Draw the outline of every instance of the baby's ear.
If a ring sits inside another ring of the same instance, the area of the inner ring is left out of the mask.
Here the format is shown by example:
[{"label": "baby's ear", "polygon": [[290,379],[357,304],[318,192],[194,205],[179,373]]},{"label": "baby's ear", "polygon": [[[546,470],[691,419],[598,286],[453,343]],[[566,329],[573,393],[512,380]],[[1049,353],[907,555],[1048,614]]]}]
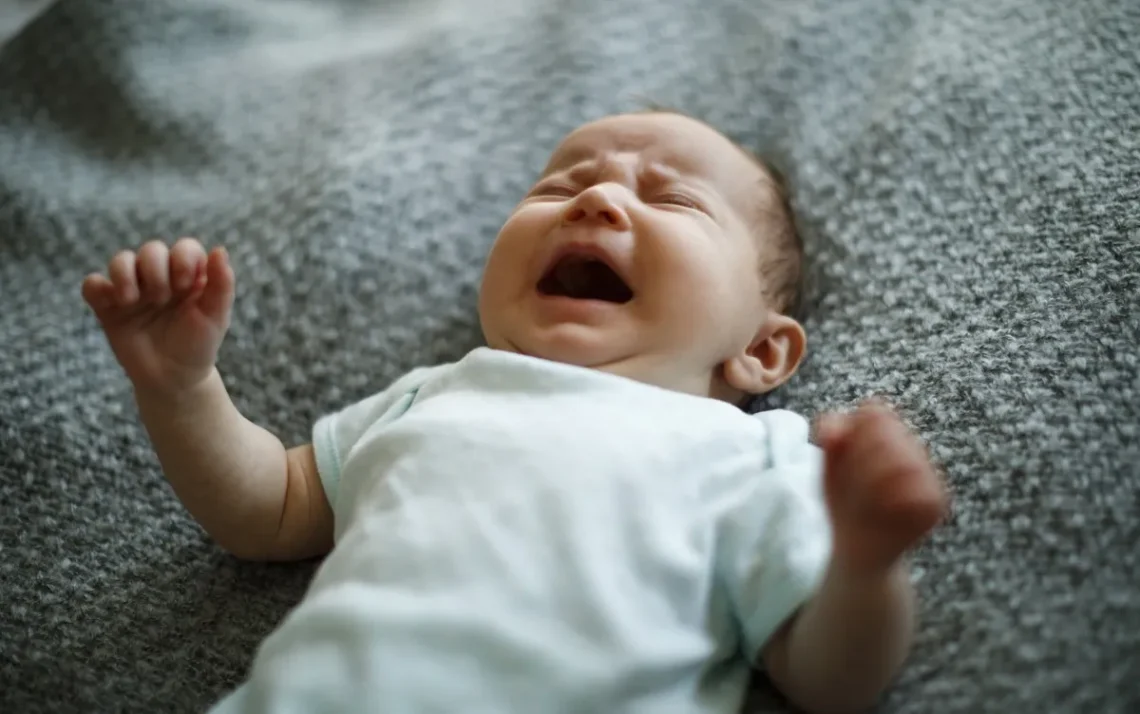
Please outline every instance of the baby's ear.
[{"label": "baby's ear", "polygon": [[773,390],[785,383],[797,370],[805,354],[806,344],[806,334],[800,323],[793,318],[775,313],[770,313],[745,351],[725,362],[723,366],[724,378],[731,388],[750,394],[762,394]]}]

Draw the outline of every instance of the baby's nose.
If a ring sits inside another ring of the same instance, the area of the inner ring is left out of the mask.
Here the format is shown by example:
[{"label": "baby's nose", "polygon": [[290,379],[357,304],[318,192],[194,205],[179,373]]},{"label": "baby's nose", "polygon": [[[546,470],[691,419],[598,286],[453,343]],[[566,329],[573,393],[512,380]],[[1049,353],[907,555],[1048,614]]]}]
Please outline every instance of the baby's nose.
[{"label": "baby's nose", "polygon": [[617,230],[626,230],[629,226],[629,218],[625,211],[602,185],[592,187],[581,193],[568,209],[564,219],[568,223],[576,223],[586,221],[593,221],[607,225]]},{"label": "baby's nose", "polygon": [[570,222],[577,222],[589,218],[593,218],[615,226],[619,224],[620,219],[616,211],[611,208],[601,208],[596,210],[588,211],[580,207],[576,207],[569,212],[567,219]]}]

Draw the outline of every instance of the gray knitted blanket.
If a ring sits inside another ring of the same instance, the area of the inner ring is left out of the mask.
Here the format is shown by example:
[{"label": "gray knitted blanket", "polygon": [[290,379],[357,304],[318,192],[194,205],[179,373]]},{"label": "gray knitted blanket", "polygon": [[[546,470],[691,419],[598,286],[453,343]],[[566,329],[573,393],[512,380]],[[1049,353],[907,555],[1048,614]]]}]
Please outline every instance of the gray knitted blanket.
[{"label": "gray knitted blanket", "polygon": [[[653,100],[698,115],[777,161],[791,178],[814,263],[810,362],[775,402],[809,414],[878,393],[897,402],[945,469],[956,497],[953,518],[914,558],[924,617],[913,657],[882,712],[1140,712],[1140,6],[1133,0],[571,0],[565,1],[63,0],[0,49],[0,712],[199,712],[242,677],[257,644],[301,597],[314,565],[257,565],[235,562],[209,543],[166,486],[134,413],[128,386],[79,296],[79,281],[117,249],[154,237],[195,236],[230,247],[239,282],[234,324],[220,366],[241,410],[292,443],[306,438],[316,416],[365,395],[414,365],[456,358],[479,343],[474,303],[481,260],[496,230],[561,135],[584,120]],[[749,712],[784,712],[779,696],[758,680]]]}]

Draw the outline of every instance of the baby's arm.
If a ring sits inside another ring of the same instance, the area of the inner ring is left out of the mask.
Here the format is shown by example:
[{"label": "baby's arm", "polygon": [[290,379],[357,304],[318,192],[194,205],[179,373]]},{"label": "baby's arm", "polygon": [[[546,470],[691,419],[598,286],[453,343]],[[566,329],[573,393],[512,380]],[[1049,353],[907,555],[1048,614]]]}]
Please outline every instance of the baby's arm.
[{"label": "baby's arm", "polygon": [[908,652],[915,626],[916,600],[904,562],[905,552],[919,541],[940,521],[946,506],[946,494],[921,445],[889,410],[873,404],[850,416],[833,416],[820,425],[819,440],[825,455],[825,490],[833,528],[833,551],[829,568],[815,597],[767,644],[762,655],[771,680],[797,705],[816,714],[856,712],[869,709],[898,672]]},{"label": "baby's arm", "polygon": [[900,565],[880,573],[861,575],[833,567],[829,570],[817,595],[773,638],[764,650],[764,662],[770,677],[787,697],[806,710],[815,714],[837,714],[863,711],[871,707],[899,670],[909,649],[915,618],[915,598],[904,567]]},{"label": "baby's arm", "polygon": [[286,450],[280,440],[241,415],[231,400],[214,363],[218,349],[228,327],[234,287],[233,274],[224,250],[216,249],[207,256],[198,241],[183,238],[170,249],[158,241],[146,244],[137,254],[125,250],[110,261],[107,275],[89,275],[83,286],[84,297],[100,321],[110,345],[133,386],[138,409],[168,481],[189,512],[218,544],[238,557],[261,560],[281,560],[311,557],[328,551],[332,543],[332,514],[319,479],[311,445]]},{"label": "baby's arm", "polygon": [[332,546],[332,514],[318,476],[311,444],[287,450],[276,436],[242,416],[228,395],[216,369],[201,384],[188,391],[174,395],[135,389],[139,412],[169,483],[190,514],[220,546],[239,558],[255,560],[292,560],[322,555]]}]

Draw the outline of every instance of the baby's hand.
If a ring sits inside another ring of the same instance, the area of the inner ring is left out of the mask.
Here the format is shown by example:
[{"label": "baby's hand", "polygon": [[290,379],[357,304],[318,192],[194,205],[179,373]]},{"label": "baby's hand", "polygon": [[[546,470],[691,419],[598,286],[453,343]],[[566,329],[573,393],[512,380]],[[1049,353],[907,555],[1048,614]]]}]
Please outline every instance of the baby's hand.
[{"label": "baby's hand", "polygon": [[225,250],[217,247],[208,256],[198,240],[183,238],[170,249],[160,241],[147,242],[136,255],[133,251],[121,251],[109,263],[106,275],[90,274],[83,283],[82,295],[100,321],[113,352],[136,389],[176,394],[198,385],[211,374],[219,347],[228,328],[234,293],[234,277]]},{"label": "baby's hand", "polygon": [[871,402],[851,414],[829,414],[820,420],[817,439],[825,454],[825,491],[834,531],[834,563],[845,569],[864,572],[889,568],[900,559],[907,550],[916,545],[938,524],[947,509],[948,497],[942,481],[930,462],[924,447],[893,412],[881,404]]}]

